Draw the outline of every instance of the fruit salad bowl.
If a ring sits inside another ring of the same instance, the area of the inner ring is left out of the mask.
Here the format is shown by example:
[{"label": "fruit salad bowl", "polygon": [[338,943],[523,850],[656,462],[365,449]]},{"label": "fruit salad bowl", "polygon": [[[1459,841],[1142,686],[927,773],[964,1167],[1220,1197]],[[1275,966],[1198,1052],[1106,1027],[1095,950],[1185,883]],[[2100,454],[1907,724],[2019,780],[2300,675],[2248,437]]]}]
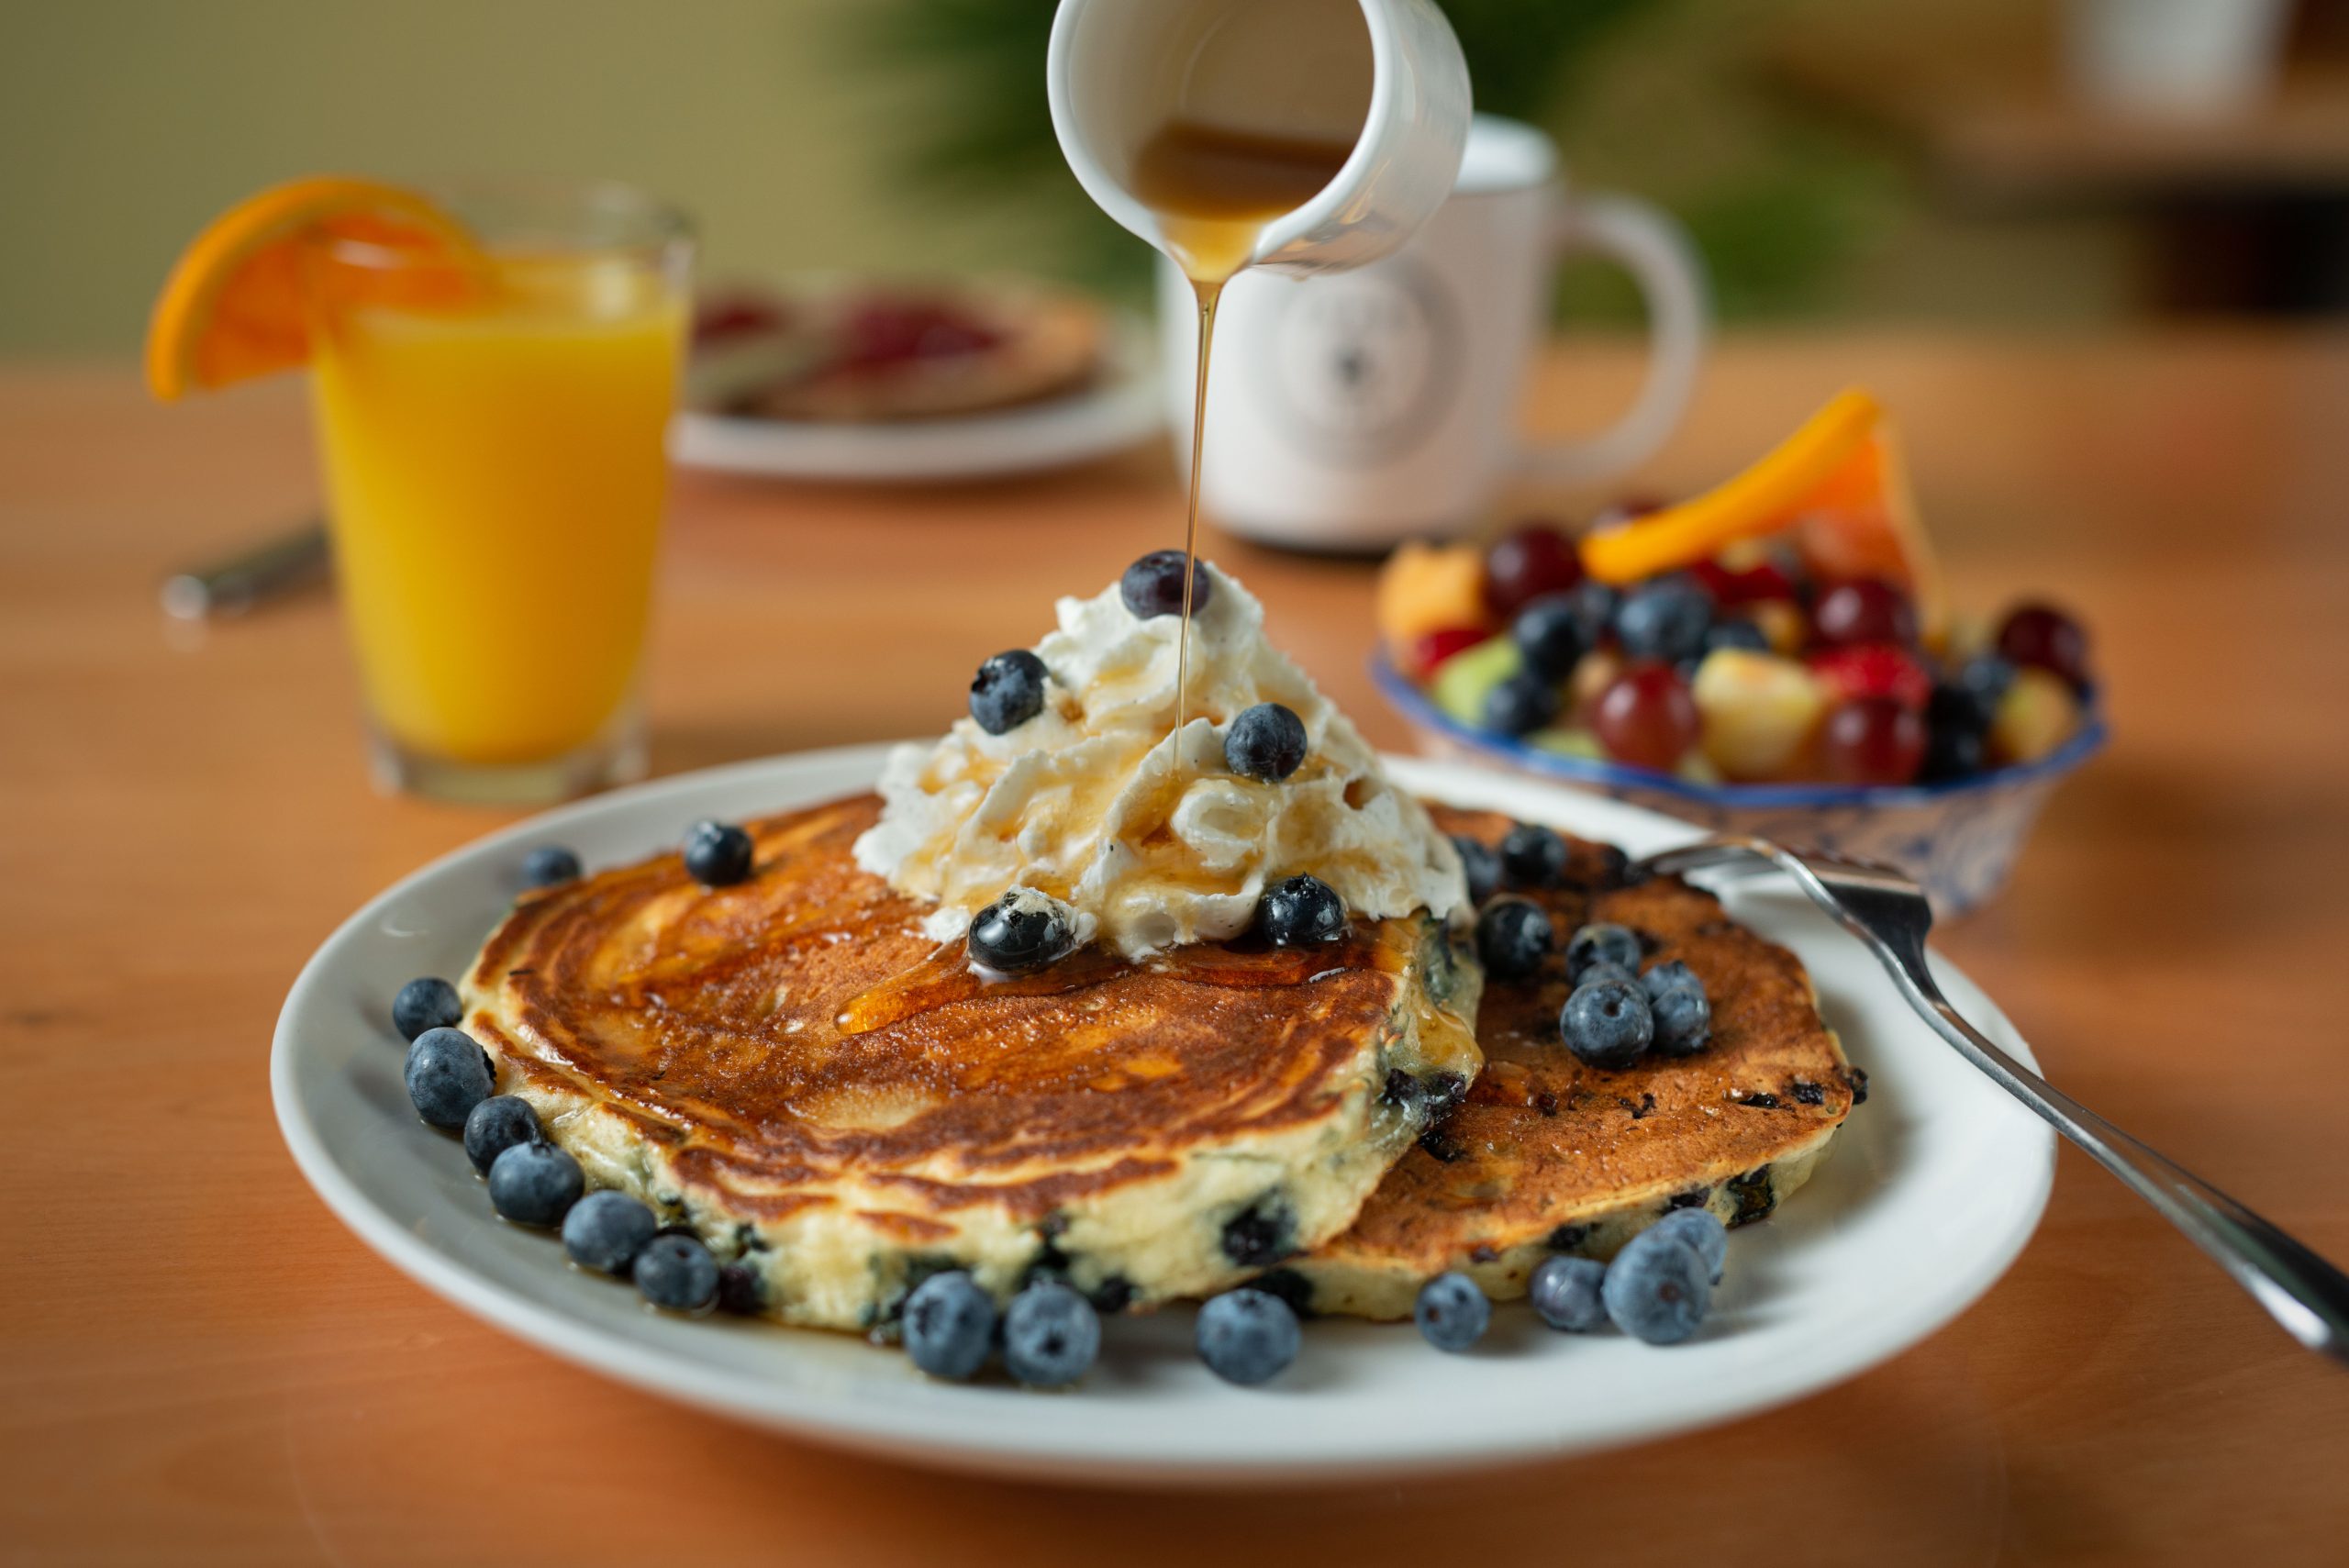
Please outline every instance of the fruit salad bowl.
[{"label": "fruit salad bowl", "polygon": [[1564,753],[1462,723],[1449,715],[1382,653],[1373,656],[1370,673],[1384,696],[1409,723],[1425,755],[1467,762],[1566,785],[1684,819],[1710,830],[1742,832],[1849,857],[1889,862],[1909,874],[1925,889],[1938,917],[1953,917],[1987,903],[2001,890],[2046,801],[2059,784],[2103,748],[2108,733],[2092,694],[2078,728],[2061,746],[2036,761],[1942,783],[1894,785],[1818,784],[1706,784],[1614,762]]}]

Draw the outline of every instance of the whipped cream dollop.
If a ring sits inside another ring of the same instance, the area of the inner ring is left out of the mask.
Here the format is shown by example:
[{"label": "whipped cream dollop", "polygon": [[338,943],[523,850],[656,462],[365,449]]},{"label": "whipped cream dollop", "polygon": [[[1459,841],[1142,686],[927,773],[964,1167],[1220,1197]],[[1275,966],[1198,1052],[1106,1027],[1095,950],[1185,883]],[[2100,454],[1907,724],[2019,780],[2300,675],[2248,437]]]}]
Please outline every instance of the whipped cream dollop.
[{"label": "whipped cream dollop", "polygon": [[[1074,909],[1077,941],[1101,941],[1130,959],[1182,943],[1234,938],[1248,927],[1266,885],[1305,873],[1330,885],[1356,917],[1450,916],[1468,902],[1457,853],[1418,802],[1394,786],[1356,729],[1264,636],[1263,606],[1233,579],[1208,566],[1211,587],[1193,618],[1186,726],[1174,734],[1180,617],[1135,617],[1114,584],[1097,596],[1057,602],[1058,628],[1033,648],[1048,672],[1043,711],[998,737],[963,717],[936,744],[897,747],[880,778],[884,815],[855,844],[857,862],[909,895],[936,903],[924,929],[940,942],[963,937],[974,915],[1015,885],[1045,893]],[[1234,774],[1224,762],[1224,733],[1236,715],[1264,701],[1282,704],[1302,718],[1308,741],[1305,762],[1286,779],[1271,783]]]}]

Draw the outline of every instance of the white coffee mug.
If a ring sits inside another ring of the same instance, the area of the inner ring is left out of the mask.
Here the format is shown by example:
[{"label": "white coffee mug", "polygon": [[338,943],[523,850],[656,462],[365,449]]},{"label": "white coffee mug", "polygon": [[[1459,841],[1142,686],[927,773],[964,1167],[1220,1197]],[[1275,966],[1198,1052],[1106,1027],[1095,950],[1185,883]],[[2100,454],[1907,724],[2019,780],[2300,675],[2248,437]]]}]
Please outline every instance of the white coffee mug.
[{"label": "white coffee mug", "polygon": [[[1691,396],[1708,331],[1703,267],[1679,224],[1648,204],[1616,195],[1568,195],[1551,139],[1529,125],[1477,115],[1453,193],[1408,243],[1386,259],[1345,272],[1293,279],[1242,272],[1222,295],[1208,391],[1202,497],[1207,511],[1233,533],[1306,550],[1362,550],[1464,531],[1478,525],[1502,486],[1515,479],[1589,484],[1620,473],[1650,454],[1672,430]],[[1609,256],[1633,274],[1646,300],[1652,350],[1642,392],[1613,428],[1593,436],[1529,444],[1518,434],[1519,406],[1534,352],[1546,341],[1555,269],[1564,256],[1583,251]],[[1167,396],[1180,467],[1188,467],[1197,311],[1188,284],[1166,262],[1159,286]]]},{"label": "white coffee mug", "polygon": [[1251,270],[1308,273],[1361,266],[1395,251],[1445,202],[1459,167],[1471,117],[1471,84],[1455,36],[1433,0],[1060,0],[1046,60],[1048,97],[1055,132],[1068,164],[1093,200],[1116,221],[1156,247],[1164,244],[1157,220],[1128,189],[1136,155],[1149,137],[1177,118],[1261,135],[1348,144],[1353,149],[1336,176],[1311,201],[1266,226],[1252,253]]}]

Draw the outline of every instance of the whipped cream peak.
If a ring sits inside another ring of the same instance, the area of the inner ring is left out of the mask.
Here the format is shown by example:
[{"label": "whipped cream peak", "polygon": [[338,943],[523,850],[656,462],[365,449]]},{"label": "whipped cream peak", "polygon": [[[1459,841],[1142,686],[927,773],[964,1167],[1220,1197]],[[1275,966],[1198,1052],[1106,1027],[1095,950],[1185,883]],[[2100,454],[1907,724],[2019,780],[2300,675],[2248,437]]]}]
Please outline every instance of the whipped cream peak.
[{"label": "whipped cream peak", "polygon": [[[1043,711],[1001,736],[962,717],[935,744],[899,746],[882,773],[883,818],[856,843],[857,862],[910,895],[935,903],[924,929],[941,942],[963,936],[974,915],[1014,887],[1037,890],[1073,909],[1078,942],[1102,941],[1130,959],[1189,941],[1230,940],[1246,930],[1265,885],[1289,874],[1310,873],[1333,887],[1354,915],[1383,919],[1425,909],[1442,917],[1467,905],[1457,853],[1417,802],[1393,786],[1356,729],[1264,636],[1263,606],[1233,579],[1209,566],[1214,587],[1193,617],[1185,727],[1174,733],[1180,617],[1135,617],[1113,584],[1097,595],[1057,602],[1058,627],[1032,650],[1047,669]],[[1305,762],[1286,779],[1271,783],[1234,774],[1224,762],[1224,732],[1238,713],[1264,701],[1285,705],[1303,720],[1308,743]]]}]

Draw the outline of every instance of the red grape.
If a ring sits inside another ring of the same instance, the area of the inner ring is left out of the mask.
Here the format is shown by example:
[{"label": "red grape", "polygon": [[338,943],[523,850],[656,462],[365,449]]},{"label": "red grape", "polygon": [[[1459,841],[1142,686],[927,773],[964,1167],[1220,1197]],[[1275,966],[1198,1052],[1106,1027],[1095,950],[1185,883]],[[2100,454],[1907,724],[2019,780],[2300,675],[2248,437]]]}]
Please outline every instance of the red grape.
[{"label": "red grape", "polygon": [[1699,714],[1686,681],[1667,663],[1650,662],[1631,665],[1602,690],[1592,710],[1591,727],[1609,753],[1618,761],[1668,773],[1698,740]]},{"label": "red grape", "polygon": [[1904,784],[1916,779],[1929,739],[1923,715],[1891,696],[1868,696],[1847,701],[1831,712],[1822,736],[1821,753],[1828,773],[1838,782],[1861,785]]},{"label": "red grape", "polygon": [[1813,610],[1812,624],[1819,641],[1833,646],[1890,642],[1905,647],[1916,643],[1917,628],[1914,608],[1905,592],[1880,578],[1860,578],[1840,583],[1821,595]]},{"label": "red grape", "polygon": [[1549,594],[1569,591],[1583,580],[1584,573],[1576,547],[1557,529],[1545,524],[1529,524],[1503,537],[1489,549],[1486,559],[1485,595],[1487,606],[1496,617],[1506,622],[1534,599]]},{"label": "red grape", "polygon": [[1997,639],[1997,651],[2014,665],[2046,669],[2077,689],[2087,684],[2087,637],[2083,628],[2070,615],[2043,603],[2028,603],[2012,610],[2000,627]]},{"label": "red grape", "polygon": [[1741,570],[1725,566],[1717,559],[1707,559],[1690,568],[1690,574],[1709,592],[1720,608],[1731,608],[1767,600],[1792,600],[1796,595],[1795,584],[1788,573],[1776,562],[1765,559]]},{"label": "red grape", "polygon": [[1921,712],[1932,697],[1933,679],[1921,663],[1906,650],[1887,644],[1876,643],[1827,649],[1812,654],[1807,662],[1812,673],[1842,700],[1887,695]]}]

